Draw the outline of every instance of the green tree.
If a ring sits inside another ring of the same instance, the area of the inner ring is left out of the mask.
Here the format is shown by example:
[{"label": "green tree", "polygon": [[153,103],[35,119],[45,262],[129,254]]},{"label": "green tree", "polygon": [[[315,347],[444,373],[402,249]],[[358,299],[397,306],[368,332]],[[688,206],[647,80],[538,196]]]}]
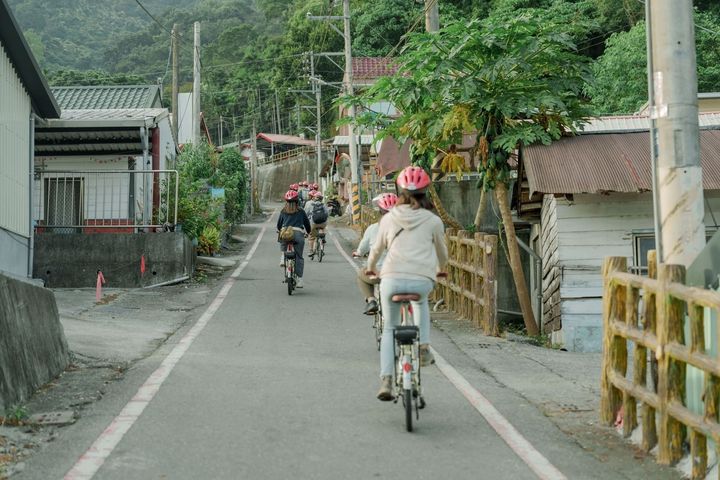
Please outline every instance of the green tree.
[{"label": "green tree", "polygon": [[[592,100],[596,114],[626,114],[636,112],[647,100],[647,69],[645,27],[644,21],[638,23],[628,31],[614,34],[607,40],[605,52],[593,65],[593,72],[596,79],[595,83],[586,89]],[[695,13],[698,87],[699,92],[711,92],[720,90],[720,12],[707,11]]]},{"label": "green tree", "polygon": [[124,73],[118,73],[114,74],[99,70],[89,70],[85,71],[75,70],[58,70],[45,73],[50,86],[84,86],[107,85],[132,85],[145,84],[146,82],[141,76]]},{"label": "green tree", "polygon": [[508,198],[510,175],[509,157],[521,146],[537,142],[548,144],[563,135],[572,133],[589,111],[583,100],[582,89],[590,77],[588,58],[578,55],[570,32],[574,26],[555,22],[534,12],[517,12],[511,17],[497,17],[453,23],[435,34],[414,35],[398,60],[402,68],[396,76],[381,80],[365,94],[346,101],[367,104],[382,100],[390,101],[403,113],[396,119],[374,114],[361,120],[384,128],[383,135],[394,135],[400,141],[413,139],[416,159],[425,159],[452,144],[460,142],[463,132],[476,132],[482,189],[494,192],[501,208],[514,278],[528,334],[536,334],[538,330],[534,318],[521,264]]}]

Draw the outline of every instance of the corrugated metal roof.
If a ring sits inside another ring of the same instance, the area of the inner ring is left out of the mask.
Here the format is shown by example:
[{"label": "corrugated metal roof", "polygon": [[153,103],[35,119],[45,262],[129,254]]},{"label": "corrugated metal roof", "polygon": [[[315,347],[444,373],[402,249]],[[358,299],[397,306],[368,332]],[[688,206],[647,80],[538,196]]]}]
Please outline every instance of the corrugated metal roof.
[{"label": "corrugated metal roof", "polygon": [[[650,140],[647,132],[638,133],[609,133],[598,135],[581,135],[563,138],[549,145],[532,145],[523,149],[523,160],[529,183],[530,193],[538,192],[556,194],[622,192],[638,192],[651,190]],[[705,189],[720,190],[720,130],[702,130],[700,134],[701,160],[703,171],[703,185]]]},{"label": "corrugated metal roof", "polygon": [[[363,135],[359,136],[356,136],[356,142],[362,145],[369,145],[373,144],[375,139],[374,135]],[[333,145],[345,145],[345,146],[349,145],[349,136],[345,135],[334,136]]]},{"label": "corrugated metal roof", "polygon": [[257,136],[258,139],[262,139],[272,143],[294,145],[300,145],[313,146],[315,145],[315,141],[295,136],[278,134],[260,133]]},{"label": "corrugated metal roof", "polygon": [[[588,123],[580,127],[581,129],[578,133],[582,135],[587,134],[614,133],[625,132],[623,133],[649,131],[650,125],[650,120],[648,116],[642,115],[631,115],[627,116],[608,116],[595,118],[591,119]],[[720,128],[720,113],[712,112],[710,113],[703,113],[698,115],[700,128],[705,129]]]},{"label": "corrugated metal roof", "polygon": [[52,91],[62,109],[128,109],[161,108],[160,89],[158,85],[131,85],[129,86],[79,86],[53,87]]}]

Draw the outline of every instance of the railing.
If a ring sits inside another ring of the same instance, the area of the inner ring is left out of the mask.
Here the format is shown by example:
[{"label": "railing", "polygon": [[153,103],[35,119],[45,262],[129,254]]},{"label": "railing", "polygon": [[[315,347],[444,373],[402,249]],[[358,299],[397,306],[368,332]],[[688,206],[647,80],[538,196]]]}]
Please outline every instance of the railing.
[{"label": "railing", "polygon": [[175,226],[177,222],[178,188],[178,172],[174,170],[113,170],[75,171],[37,170],[35,174],[33,208],[36,232],[52,231],[58,233],[134,232],[138,229],[164,229]]},{"label": "railing", "polygon": [[442,298],[449,309],[466,319],[472,320],[476,327],[481,327],[486,335],[499,336],[496,313],[497,307],[497,294],[496,271],[497,264],[496,253],[498,240],[497,236],[480,233],[471,234],[471,232],[448,229],[446,234],[449,256],[447,279],[438,279],[438,285],[433,295],[435,299]]},{"label": "railing", "polygon": [[[709,355],[704,330],[705,310],[720,312],[720,293],[684,285],[686,268],[675,265],[661,265],[657,269],[654,252],[649,253],[650,278],[627,274],[627,260],[623,257],[611,257],[605,260],[603,269],[604,291],[603,314],[604,323],[603,364],[601,384],[601,420],[609,426],[622,419],[624,436],[629,436],[638,425],[638,401],[641,405],[642,433],[641,447],[647,452],[658,445],[657,461],[662,464],[673,464],[682,457],[684,440],[688,431],[693,479],[705,478],[708,463],[707,440],[711,439],[720,447],[720,425],[718,421],[718,402],[720,394],[720,363],[716,357]],[[703,414],[694,413],[685,405],[686,366],[694,366],[704,373]],[[628,342],[634,342],[632,379],[627,378],[628,362]],[[685,338],[684,325],[687,314],[690,327],[689,343]],[[648,376],[648,353],[652,369]]]},{"label": "railing", "polygon": [[[303,146],[294,149],[272,155],[258,160],[258,165],[261,166],[281,162],[297,156],[311,154],[316,155],[316,146]],[[330,147],[322,147],[320,151],[327,152],[334,150]]]}]

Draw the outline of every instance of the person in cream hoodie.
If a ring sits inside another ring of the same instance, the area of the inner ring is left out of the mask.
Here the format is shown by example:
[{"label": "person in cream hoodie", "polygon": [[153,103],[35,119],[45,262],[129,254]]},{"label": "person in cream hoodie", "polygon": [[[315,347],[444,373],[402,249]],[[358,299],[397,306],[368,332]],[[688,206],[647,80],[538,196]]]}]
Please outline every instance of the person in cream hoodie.
[{"label": "person in cream hoodie", "polygon": [[430,318],[428,294],[433,290],[437,274],[443,272],[449,257],[445,241],[443,224],[440,218],[431,211],[433,207],[426,194],[431,179],[422,168],[410,166],[401,172],[397,180],[399,191],[397,205],[379,221],[377,239],[370,252],[366,273],[372,276],[383,251],[387,252],[379,274],[381,281],[381,301],[386,323],[381,342],[380,362],[381,387],[377,396],[382,401],[393,400],[392,381],[394,357],[393,351],[394,328],[400,321],[400,305],[390,301],[393,295],[401,293],[415,293],[420,295],[420,300],[412,303],[415,321],[420,331],[420,360],[423,367],[432,364],[434,360],[429,350]]}]

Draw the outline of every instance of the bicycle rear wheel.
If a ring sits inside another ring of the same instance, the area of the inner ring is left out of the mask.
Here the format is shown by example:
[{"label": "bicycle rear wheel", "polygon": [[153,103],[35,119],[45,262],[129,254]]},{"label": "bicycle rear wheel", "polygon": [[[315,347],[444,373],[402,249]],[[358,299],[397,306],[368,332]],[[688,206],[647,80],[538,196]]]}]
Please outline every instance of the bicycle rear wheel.
[{"label": "bicycle rear wheel", "polygon": [[320,241],[320,240],[317,241],[319,242],[318,249],[318,259],[319,263],[321,263],[323,259],[324,255],[324,247]]},{"label": "bicycle rear wheel", "polygon": [[289,268],[289,272],[286,268],[286,275],[287,291],[288,295],[292,295],[293,291],[295,287],[294,270],[294,266],[291,264]]},{"label": "bicycle rear wheel", "polygon": [[409,432],[413,432],[413,419],[412,421],[413,414],[413,404],[412,391],[409,389],[405,389],[403,395],[403,402],[405,409],[406,430]]}]

